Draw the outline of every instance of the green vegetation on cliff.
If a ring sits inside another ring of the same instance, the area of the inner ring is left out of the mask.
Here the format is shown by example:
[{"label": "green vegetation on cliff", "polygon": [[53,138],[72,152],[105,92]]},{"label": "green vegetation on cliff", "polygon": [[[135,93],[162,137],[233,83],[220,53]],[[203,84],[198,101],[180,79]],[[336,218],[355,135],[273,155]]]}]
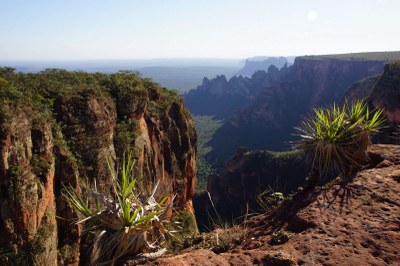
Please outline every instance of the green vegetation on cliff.
[{"label": "green vegetation on cliff", "polygon": [[198,138],[197,145],[197,182],[196,191],[199,192],[206,190],[206,178],[210,175],[215,173],[216,169],[210,161],[206,159],[206,155],[213,149],[208,143],[210,141],[217,130],[222,124],[222,120],[217,120],[210,116],[194,116],[194,120]]},{"label": "green vegetation on cliff", "polygon": [[[117,114],[117,135],[115,139],[117,152],[121,154],[134,143],[138,127],[136,120],[126,119],[130,116],[140,115],[146,112],[154,114],[165,112],[167,107],[174,103],[181,103],[180,99],[176,92],[168,90],[149,80],[140,78],[135,72],[123,71],[110,75],[98,73],[70,72],[59,69],[48,69],[36,74],[29,74],[17,73],[11,68],[0,68],[0,99],[3,111],[1,118],[6,120],[7,116],[6,105],[10,103],[14,104],[19,103],[24,106],[31,108],[35,124],[42,124],[50,119],[57,120],[59,115],[56,102],[63,98],[73,98],[75,104],[86,104],[86,101],[94,95],[98,99],[102,99],[113,108],[116,102]],[[79,144],[83,145],[82,149],[88,148],[90,140],[82,139]],[[76,117],[74,123],[77,128],[80,121]],[[80,140],[76,139],[69,141],[77,142]],[[72,107],[78,109],[76,105]]]},{"label": "green vegetation on cliff", "polygon": [[[113,164],[120,162],[125,151],[130,151],[136,160],[135,175],[143,181],[143,188],[147,193],[159,181],[159,190],[166,194],[176,194],[174,209],[187,211],[193,215],[192,200],[196,175],[196,133],[191,115],[185,108],[182,100],[175,92],[167,90],[150,80],[141,78],[135,73],[125,71],[109,75],[98,73],[72,72],[58,69],[50,69],[34,74],[17,73],[13,68],[0,68],[0,153],[2,157],[0,185],[0,200],[3,206],[0,212],[0,245],[7,253],[0,251],[0,264],[4,262],[9,265],[15,256],[28,250],[26,261],[43,265],[45,260],[57,261],[58,264],[85,264],[90,256],[90,237],[81,238],[81,231],[77,225],[72,222],[78,218],[77,214],[61,195],[62,188],[71,186],[79,195],[89,193],[97,183],[98,192],[109,198],[112,196],[112,177],[107,166],[107,158],[111,158]],[[43,239],[48,245],[33,252],[29,252],[36,243],[42,242],[38,229],[47,221],[50,229],[49,238]],[[47,219],[43,219],[48,214],[53,214]],[[64,218],[56,221],[55,216]]]},{"label": "green vegetation on cliff", "polygon": [[400,51],[394,51],[392,52],[373,52],[359,53],[339,54],[321,55],[305,56],[301,57],[302,59],[315,60],[330,59],[347,60],[368,61],[379,61],[388,62],[396,60],[400,60]]}]

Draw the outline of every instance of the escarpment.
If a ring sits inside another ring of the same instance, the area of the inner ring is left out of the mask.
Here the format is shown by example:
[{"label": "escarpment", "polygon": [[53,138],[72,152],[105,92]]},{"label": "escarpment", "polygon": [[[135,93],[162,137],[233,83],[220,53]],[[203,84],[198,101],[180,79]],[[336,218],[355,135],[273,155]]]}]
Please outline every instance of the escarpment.
[{"label": "escarpment", "polygon": [[345,97],[348,101],[355,99],[366,99],[373,108],[380,108],[384,110],[383,116],[384,116],[386,123],[382,131],[377,137],[377,142],[382,143],[400,144],[400,62],[393,62],[386,65],[382,74],[374,76],[355,82],[348,90]]},{"label": "escarpment", "polygon": [[384,72],[373,88],[370,96],[370,100],[374,107],[380,108],[384,108],[384,112],[385,116],[390,123],[395,124],[400,124],[400,62],[397,62],[386,65]]},{"label": "escarpment", "polygon": [[382,72],[385,61],[360,60],[327,58],[298,57],[292,66],[287,69],[283,70],[285,74],[276,82],[264,87],[246,107],[238,109],[230,115],[216,133],[210,143],[214,150],[207,155],[211,161],[217,161],[218,167],[222,167],[222,162],[230,157],[238,147],[243,146],[250,149],[266,149],[278,151],[290,149],[289,141],[293,139],[293,129],[313,108],[328,105],[334,102],[340,102],[350,85],[356,81]]},{"label": "escarpment", "polygon": [[287,66],[286,65],[279,70],[278,68],[273,65],[268,67],[268,71],[257,71],[252,74],[251,77],[235,76],[228,80],[227,80],[225,76],[218,76],[210,80],[206,78],[203,79],[203,83],[194,90],[189,91],[183,95],[186,104],[191,112],[195,115],[206,115],[215,116],[219,118],[225,118],[230,116],[236,109],[245,107],[252,102],[260,91],[266,87],[279,81],[286,75]]},{"label": "escarpment", "polygon": [[130,153],[135,157],[135,174],[149,189],[159,182],[159,193],[165,195],[177,195],[174,206],[178,209],[193,213],[192,198],[196,181],[196,134],[191,116],[177,95],[146,79],[142,79],[132,73],[125,72],[109,75],[49,70],[36,74],[15,73],[12,69],[1,69],[0,99],[1,103],[0,124],[0,235],[1,257],[0,264],[11,265],[31,264],[40,265],[78,265],[87,250],[87,245],[81,242],[81,227],[75,224],[77,216],[61,195],[63,188],[71,186],[81,193],[90,193],[96,184],[98,190],[107,195],[112,191],[112,179],[107,164],[115,165],[122,160],[123,154]]}]

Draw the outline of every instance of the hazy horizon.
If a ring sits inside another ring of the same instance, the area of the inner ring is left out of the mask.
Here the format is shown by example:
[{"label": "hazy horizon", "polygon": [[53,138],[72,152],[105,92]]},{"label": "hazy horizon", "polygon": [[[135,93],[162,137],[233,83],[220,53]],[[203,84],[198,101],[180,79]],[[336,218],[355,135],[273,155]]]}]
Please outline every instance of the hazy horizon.
[{"label": "hazy horizon", "polygon": [[283,2],[264,0],[252,0],[244,2],[239,0],[223,1],[204,0],[200,2],[179,0],[161,1],[133,1],[126,0],[114,1],[40,0],[36,1],[6,0],[0,3],[0,30],[3,34],[0,40],[0,61],[71,61],[112,60],[211,59],[242,59],[255,56],[290,56],[390,51],[400,50],[400,36],[394,32],[400,27],[397,13],[400,8],[400,1],[390,0],[379,1],[341,0],[332,2],[311,0],[301,1],[288,0]]}]

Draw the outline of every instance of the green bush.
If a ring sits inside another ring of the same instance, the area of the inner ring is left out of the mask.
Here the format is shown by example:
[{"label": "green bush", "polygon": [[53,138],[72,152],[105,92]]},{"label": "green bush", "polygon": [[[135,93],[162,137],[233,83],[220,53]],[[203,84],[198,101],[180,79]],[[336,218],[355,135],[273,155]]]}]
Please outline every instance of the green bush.
[{"label": "green bush", "polygon": [[383,122],[382,116],[383,110],[370,111],[366,103],[362,101],[356,101],[350,104],[346,103],[343,107],[334,106],[327,108],[320,108],[314,109],[314,116],[307,117],[296,130],[300,140],[294,142],[294,148],[305,150],[304,151],[311,163],[312,167],[309,182],[316,184],[321,177],[333,172],[338,172],[342,177],[347,178],[364,164],[368,158],[366,150],[371,143],[371,135],[379,131],[382,126]]},{"label": "green bush", "polygon": [[164,204],[168,198],[167,196],[158,201],[154,198],[156,197],[157,184],[149,195],[138,183],[137,179],[132,177],[134,164],[131,155],[123,160],[119,175],[109,163],[109,168],[114,178],[114,199],[110,199],[95,191],[89,195],[97,201],[94,207],[87,205],[87,199],[83,199],[73,188],[64,188],[63,195],[66,199],[83,217],[78,223],[82,223],[86,222],[85,232],[95,232],[96,236],[94,241],[91,262],[95,265],[104,265],[115,264],[117,260],[124,256],[155,251],[159,254],[163,248],[166,238],[171,232],[164,226],[167,222],[167,213],[172,208],[173,198],[168,204]]}]

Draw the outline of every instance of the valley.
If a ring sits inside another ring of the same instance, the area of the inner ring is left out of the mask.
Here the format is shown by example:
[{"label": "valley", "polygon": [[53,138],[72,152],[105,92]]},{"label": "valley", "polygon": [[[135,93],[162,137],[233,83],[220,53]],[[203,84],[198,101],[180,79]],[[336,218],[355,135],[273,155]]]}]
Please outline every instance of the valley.
[{"label": "valley", "polygon": [[[226,78],[223,74],[211,79],[204,77],[201,85],[181,96],[131,71],[122,71],[112,74],[78,72],[50,69],[34,74],[17,73],[13,68],[1,68],[0,84],[1,116],[1,169],[2,231],[0,256],[2,263],[30,264],[41,263],[49,258],[60,264],[73,265],[89,263],[93,259],[85,246],[88,240],[80,226],[58,218],[75,219],[79,217],[63,195],[67,186],[84,194],[94,188],[107,197],[112,197],[109,184],[113,182],[107,167],[111,162],[115,167],[123,163],[128,153],[135,161],[134,175],[138,177],[142,188],[149,193],[154,186],[161,188],[154,196],[173,195],[174,211],[170,219],[186,226],[180,237],[194,241],[200,236],[205,239],[187,246],[187,242],[172,242],[171,252],[179,252],[185,248],[211,246],[214,254],[223,254],[224,262],[239,259],[228,252],[234,248],[253,250],[251,255],[240,255],[242,259],[283,262],[288,260],[286,256],[258,258],[258,251],[264,249],[271,234],[276,234],[274,221],[286,223],[283,228],[291,238],[297,239],[299,232],[311,233],[308,226],[294,225],[277,214],[281,212],[295,213],[316,203],[310,199],[320,198],[324,189],[331,190],[341,183],[334,173],[319,183],[315,191],[309,183],[310,170],[306,155],[302,150],[293,150],[292,141],[297,139],[295,128],[314,108],[364,99],[369,109],[382,108],[386,126],[372,140],[378,143],[399,144],[400,81],[399,52],[379,54],[298,57],[291,66],[285,65],[280,68],[270,64],[267,70],[256,70],[250,77],[238,76]],[[360,172],[363,176],[388,166],[397,171],[397,146],[373,146],[368,154],[368,170]],[[222,238],[232,230],[237,230],[238,240],[227,240],[226,246],[213,242],[215,228]],[[303,260],[288,246],[285,252],[293,255],[288,265]],[[195,251],[187,250],[198,263],[203,259]],[[394,255],[381,256],[384,261],[393,261]],[[174,257],[159,262],[175,264]],[[258,232],[260,226],[271,229],[265,233]],[[287,210],[292,204],[300,209]],[[271,222],[263,222],[266,216],[271,217]],[[390,172],[384,172],[386,178],[391,178]],[[195,237],[199,229],[203,234]]]}]

